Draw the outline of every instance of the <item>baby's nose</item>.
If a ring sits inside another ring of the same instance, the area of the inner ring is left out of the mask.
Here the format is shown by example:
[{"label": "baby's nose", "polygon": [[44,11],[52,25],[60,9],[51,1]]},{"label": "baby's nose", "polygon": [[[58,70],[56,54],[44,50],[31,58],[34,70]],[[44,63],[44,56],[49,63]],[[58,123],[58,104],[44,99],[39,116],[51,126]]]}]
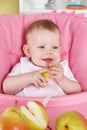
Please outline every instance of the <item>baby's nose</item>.
[{"label": "baby's nose", "polygon": [[52,54],[52,50],[50,49],[45,52],[48,54]]}]

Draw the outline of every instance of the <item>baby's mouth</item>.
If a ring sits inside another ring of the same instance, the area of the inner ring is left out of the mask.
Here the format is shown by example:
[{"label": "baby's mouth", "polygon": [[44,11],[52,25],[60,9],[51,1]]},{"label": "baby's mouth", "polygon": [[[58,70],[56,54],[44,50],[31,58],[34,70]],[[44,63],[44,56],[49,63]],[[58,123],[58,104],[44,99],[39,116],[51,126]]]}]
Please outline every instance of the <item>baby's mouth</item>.
[{"label": "baby's mouth", "polygon": [[53,59],[51,58],[46,58],[44,59],[43,59],[46,63],[48,66],[52,63]]}]

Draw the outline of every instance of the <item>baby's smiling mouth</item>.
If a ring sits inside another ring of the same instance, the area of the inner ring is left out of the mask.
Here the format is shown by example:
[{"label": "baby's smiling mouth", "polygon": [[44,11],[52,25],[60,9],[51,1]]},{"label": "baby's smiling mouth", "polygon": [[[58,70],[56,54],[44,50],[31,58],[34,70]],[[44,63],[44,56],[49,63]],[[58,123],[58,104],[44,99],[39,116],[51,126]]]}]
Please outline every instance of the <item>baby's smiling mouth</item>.
[{"label": "baby's smiling mouth", "polygon": [[54,60],[51,58],[47,58],[43,59],[47,64],[49,64]]}]

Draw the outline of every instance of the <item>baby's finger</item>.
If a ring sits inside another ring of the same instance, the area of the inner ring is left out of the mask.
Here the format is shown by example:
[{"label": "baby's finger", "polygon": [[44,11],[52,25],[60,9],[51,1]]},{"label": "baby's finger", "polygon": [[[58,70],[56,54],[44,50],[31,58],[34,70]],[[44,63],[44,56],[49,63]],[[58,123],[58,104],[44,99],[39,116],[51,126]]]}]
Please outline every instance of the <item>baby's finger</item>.
[{"label": "baby's finger", "polygon": [[49,74],[49,69],[47,68],[43,69],[42,68],[39,72],[39,74],[41,74],[45,72],[48,72]]},{"label": "baby's finger", "polygon": [[[38,79],[38,81],[37,81],[40,87],[45,87],[46,82],[41,80],[42,79]],[[45,84],[44,85],[44,83],[45,83]]]},{"label": "baby's finger", "polygon": [[64,71],[63,70],[63,68],[61,67],[52,67],[50,70],[51,73],[60,72]]},{"label": "baby's finger", "polygon": [[41,74],[39,77],[39,79],[43,82],[47,82],[48,80],[48,78],[46,78]]},{"label": "baby's finger", "polygon": [[62,72],[58,70],[51,70],[50,73],[51,78],[53,74],[54,75],[58,75],[58,73]]},{"label": "baby's finger", "polygon": [[40,86],[36,80],[34,84],[35,86],[35,87],[39,89],[40,87]]}]

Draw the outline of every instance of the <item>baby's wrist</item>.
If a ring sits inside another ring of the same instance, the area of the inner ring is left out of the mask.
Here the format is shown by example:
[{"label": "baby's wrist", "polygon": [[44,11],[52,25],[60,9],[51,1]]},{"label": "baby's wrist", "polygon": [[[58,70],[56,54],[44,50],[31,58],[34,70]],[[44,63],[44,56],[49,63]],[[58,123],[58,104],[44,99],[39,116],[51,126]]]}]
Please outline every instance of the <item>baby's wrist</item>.
[{"label": "baby's wrist", "polygon": [[61,87],[61,85],[65,80],[65,76],[63,74],[62,78],[59,79],[58,77],[57,82]]}]

